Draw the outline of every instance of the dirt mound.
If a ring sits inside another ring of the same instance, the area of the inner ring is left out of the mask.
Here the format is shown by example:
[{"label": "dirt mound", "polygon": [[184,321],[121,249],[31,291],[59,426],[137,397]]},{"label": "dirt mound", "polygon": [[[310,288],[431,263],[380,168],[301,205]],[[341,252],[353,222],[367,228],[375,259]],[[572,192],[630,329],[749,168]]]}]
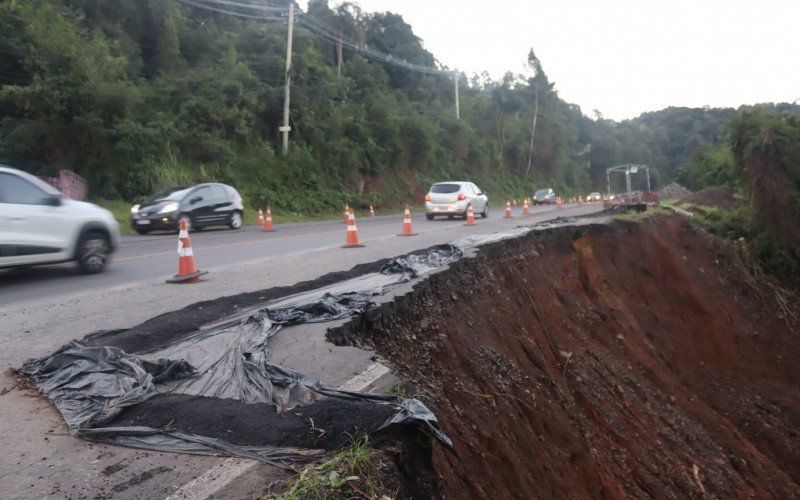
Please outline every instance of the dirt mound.
[{"label": "dirt mound", "polygon": [[433,464],[441,480],[433,486],[449,497],[685,497],[692,496],[790,498],[800,494],[800,367],[792,358],[800,349],[800,340],[770,302],[769,294],[750,285],[733,247],[694,228],[689,222],[673,217],[656,217],[637,222],[616,222],[611,225],[555,229],[485,246],[475,258],[462,260],[415,287],[413,292],[329,333],[334,342],[373,345],[406,378],[416,381],[455,444],[458,458],[434,447]]},{"label": "dirt mound", "polygon": [[679,199],[683,198],[691,194],[691,191],[681,185],[674,182],[669,184],[659,191],[658,194],[660,200]]},{"label": "dirt mound", "polygon": [[742,205],[743,201],[737,197],[733,189],[727,186],[714,186],[693,193],[680,199],[681,203],[693,205],[714,207],[729,211],[737,208]]}]

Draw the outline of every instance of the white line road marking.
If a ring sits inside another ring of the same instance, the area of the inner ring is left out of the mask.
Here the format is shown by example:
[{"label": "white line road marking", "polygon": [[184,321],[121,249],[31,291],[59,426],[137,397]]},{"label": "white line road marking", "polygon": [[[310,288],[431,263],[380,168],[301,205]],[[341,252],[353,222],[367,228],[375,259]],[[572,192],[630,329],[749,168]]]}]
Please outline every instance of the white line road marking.
[{"label": "white line road marking", "polygon": [[376,362],[371,365],[364,371],[339,387],[339,390],[351,392],[358,392],[362,391],[375,381],[390,371],[388,367]]},{"label": "white line road marking", "polygon": [[228,458],[216,465],[200,476],[186,484],[173,494],[169,496],[166,500],[178,500],[205,499],[212,495],[255,466],[257,462],[252,460],[237,458]]},{"label": "white line road marking", "polygon": [[[195,479],[185,484],[165,500],[205,500],[221,490],[240,476],[256,466],[258,462],[254,460],[235,458],[227,458]],[[387,366],[376,362],[369,366],[362,372],[340,386],[339,390],[351,392],[357,392],[362,391],[381,377],[391,372]]]}]

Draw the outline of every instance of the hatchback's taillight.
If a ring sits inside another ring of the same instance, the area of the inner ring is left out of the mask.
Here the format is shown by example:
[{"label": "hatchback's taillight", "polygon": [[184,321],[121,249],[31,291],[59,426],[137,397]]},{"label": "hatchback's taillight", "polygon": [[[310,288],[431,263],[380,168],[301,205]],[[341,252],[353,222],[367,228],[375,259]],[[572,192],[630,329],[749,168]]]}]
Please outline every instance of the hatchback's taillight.
[{"label": "hatchback's taillight", "polygon": [[461,193],[460,192],[457,199],[460,201],[466,200],[466,198],[465,194]]},{"label": "hatchback's taillight", "polygon": [[430,194],[426,194],[424,198],[424,201],[430,201]]}]

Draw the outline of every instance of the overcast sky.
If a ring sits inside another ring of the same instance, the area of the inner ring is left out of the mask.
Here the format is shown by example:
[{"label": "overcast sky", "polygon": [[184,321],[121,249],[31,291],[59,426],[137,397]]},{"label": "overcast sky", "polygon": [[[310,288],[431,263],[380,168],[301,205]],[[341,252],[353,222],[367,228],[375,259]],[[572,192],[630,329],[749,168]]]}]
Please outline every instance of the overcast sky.
[{"label": "overcast sky", "polygon": [[[800,98],[800,0],[502,0],[484,1],[464,0],[354,0],[365,12],[390,11],[401,15],[432,54],[444,65],[469,73],[486,71],[497,80],[507,71],[523,72],[528,51],[532,46],[551,80],[564,100],[579,105],[587,116],[597,108],[605,117],[620,120],[669,106],[714,107],[767,102],[791,102]],[[331,7],[342,3],[338,0],[328,0]]]}]

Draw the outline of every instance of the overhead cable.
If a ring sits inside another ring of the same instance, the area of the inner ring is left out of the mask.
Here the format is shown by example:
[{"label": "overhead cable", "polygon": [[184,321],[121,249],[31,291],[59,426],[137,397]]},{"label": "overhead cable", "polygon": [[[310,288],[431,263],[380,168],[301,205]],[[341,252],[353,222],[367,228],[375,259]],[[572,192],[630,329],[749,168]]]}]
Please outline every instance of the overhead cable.
[{"label": "overhead cable", "polygon": [[196,2],[189,0],[177,0],[181,3],[191,5],[199,8],[244,18],[260,20],[278,20],[285,21],[285,17],[269,16],[261,16],[236,12],[218,8]]}]

